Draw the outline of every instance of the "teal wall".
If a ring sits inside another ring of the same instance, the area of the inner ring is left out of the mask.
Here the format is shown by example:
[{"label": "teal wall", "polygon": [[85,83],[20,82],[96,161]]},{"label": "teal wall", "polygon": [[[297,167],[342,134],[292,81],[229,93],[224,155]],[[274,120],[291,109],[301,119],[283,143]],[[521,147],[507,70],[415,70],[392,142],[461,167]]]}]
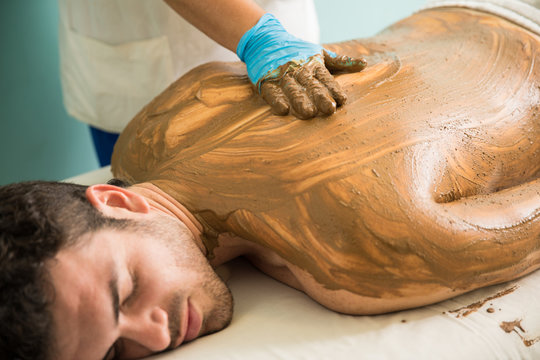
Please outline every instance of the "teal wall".
[{"label": "teal wall", "polygon": [[57,180],[94,169],[98,166],[87,127],[69,117],[63,108],[59,76],[57,31],[58,15],[57,0],[2,0],[0,4],[0,33],[2,48],[0,52],[0,184],[31,179]]},{"label": "teal wall", "polygon": [[341,41],[364,37],[372,36],[386,27],[399,20],[410,15],[419,9],[425,4],[427,0],[315,0],[321,31],[321,42],[325,43]]},{"label": "teal wall", "polygon": [[[57,31],[58,15],[58,0],[1,0],[0,5],[0,33],[2,49],[0,53],[0,184],[35,179],[58,180],[95,169],[99,166],[92,146],[88,128],[68,116],[63,108],[59,76]],[[422,6],[425,0],[380,0],[376,1],[356,0],[315,0],[321,28],[321,42],[333,42],[372,35],[397,20],[408,15]]]}]

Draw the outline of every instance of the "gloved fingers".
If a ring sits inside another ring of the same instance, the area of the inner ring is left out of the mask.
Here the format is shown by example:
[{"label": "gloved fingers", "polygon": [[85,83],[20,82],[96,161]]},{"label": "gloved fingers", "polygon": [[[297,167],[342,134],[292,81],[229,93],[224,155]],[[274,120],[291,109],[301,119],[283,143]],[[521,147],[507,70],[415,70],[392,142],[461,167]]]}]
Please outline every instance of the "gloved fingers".
[{"label": "gloved fingers", "polygon": [[346,102],[347,98],[346,93],[342,89],[338,82],[334,78],[324,66],[320,66],[316,68],[315,76],[317,80],[325,86],[333,99],[335,100],[337,107],[342,106]]},{"label": "gloved fingers", "polygon": [[[319,112],[327,116],[335,113],[337,107],[343,105],[347,99],[346,94],[328,70],[328,63],[322,61],[322,55],[318,54],[309,59],[306,63],[301,65],[290,62],[279,68],[277,73],[272,77],[262,81],[260,89],[261,94],[267,103],[271,106],[274,113],[278,115],[286,115],[292,107],[295,115],[302,119],[308,119],[313,117]],[[350,58],[344,57],[333,57],[324,50],[324,57],[330,57],[330,64],[336,68],[347,66],[347,70],[355,69],[355,64],[351,65]],[[361,67],[365,67],[365,61]]]},{"label": "gloved fingers", "polygon": [[329,91],[315,76],[319,68],[324,68],[324,66],[315,59],[306,64],[295,73],[295,77],[299,84],[304,87],[313,104],[317,107],[319,111],[325,115],[332,115],[336,110],[336,102]]},{"label": "gloved fingers", "polygon": [[330,72],[358,72],[364,69],[367,65],[366,59],[360,58],[353,58],[346,56],[339,55],[331,53],[323,49],[324,59],[325,65]]},{"label": "gloved fingers", "polygon": [[291,106],[294,110],[296,114],[295,115],[301,119],[307,119],[311,118],[315,116],[317,112],[317,107],[313,104],[311,100],[307,95],[302,86],[297,82],[292,73],[288,72],[290,73],[285,74],[281,81],[281,87],[285,95],[288,99]]},{"label": "gloved fingers", "polygon": [[288,114],[290,106],[287,98],[275,80],[265,80],[261,85],[261,94],[263,98],[271,107],[273,112],[277,115],[283,116]]}]

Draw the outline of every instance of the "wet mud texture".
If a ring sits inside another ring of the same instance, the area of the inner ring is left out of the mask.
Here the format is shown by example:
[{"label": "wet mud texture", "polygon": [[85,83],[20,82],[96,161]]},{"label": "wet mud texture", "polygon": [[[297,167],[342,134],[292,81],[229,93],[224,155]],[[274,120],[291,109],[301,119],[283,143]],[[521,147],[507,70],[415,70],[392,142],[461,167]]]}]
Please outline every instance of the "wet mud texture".
[{"label": "wet mud texture", "polygon": [[342,289],[371,298],[393,298],[439,293],[449,296],[518,277],[540,267],[540,38],[500,18],[475,11],[450,8],[420,12],[394,25],[372,38],[329,45],[330,50],[353,57],[365,57],[369,65],[363,72],[336,76],[349,101],[333,115],[306,121],[273,115],[268,105],[254,93],[241,63],[212,63],[198,67],[170,86],[135,117],[120,138],[112,158],[114,175],[135,182],[150,181],[180,201],[206,225],[209,251],[215,244],[215,233],[230,232],[274,250],[277,254],[311,274],[317,282],[329,289]]}]

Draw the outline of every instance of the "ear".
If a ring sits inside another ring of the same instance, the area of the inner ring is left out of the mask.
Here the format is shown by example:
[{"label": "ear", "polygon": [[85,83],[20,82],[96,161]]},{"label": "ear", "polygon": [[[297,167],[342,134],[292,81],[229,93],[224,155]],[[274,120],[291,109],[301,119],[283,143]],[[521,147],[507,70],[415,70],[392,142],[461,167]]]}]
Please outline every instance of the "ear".
[{"label": "ear", "polygon": [[145,214],[149,213],[150,207],[146,199],[142,196],[127,189],[107,184],[100,184],[89,186],[86,191],[86,197],[92,205],[106,216],[120,218],[130,217],[136,214]]}]

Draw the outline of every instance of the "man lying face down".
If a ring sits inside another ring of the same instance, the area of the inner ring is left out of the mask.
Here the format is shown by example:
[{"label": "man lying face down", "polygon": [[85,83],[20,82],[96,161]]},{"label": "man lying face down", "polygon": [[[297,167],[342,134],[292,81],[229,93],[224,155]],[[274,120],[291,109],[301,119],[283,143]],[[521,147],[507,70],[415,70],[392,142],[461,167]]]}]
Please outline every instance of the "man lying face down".
[{"label": "man lying face down", "polygon": [[232,296],[213,268],[235,257],[244,256],[263,272],[305,293],[329,309],[348,314],[376,314],[430,304],[482,287],[517,278],[537,269],[540,264],[540,116],[540,37],[495,15],[463,9],[443,8],[416,13],[373,38],[333,45],[329,49],[367,58],[369,65],[361,74],[344,74],[337,78],[350,100],[332,116],[305,121],[272,115],[268,107],[253,93],[241,65],[213,63],[197,68],[172,85],[139,113],[119,139],[113,158],[113,174],[134,185],[103,184],[86,187],[72,184],[37,182],[8,185],[0,189],[1,228],[0,279],[1,351],[9,357],[68,359],[123,359],[138,358],[177,347],[183,343],[226,327],[232,316]]}]

